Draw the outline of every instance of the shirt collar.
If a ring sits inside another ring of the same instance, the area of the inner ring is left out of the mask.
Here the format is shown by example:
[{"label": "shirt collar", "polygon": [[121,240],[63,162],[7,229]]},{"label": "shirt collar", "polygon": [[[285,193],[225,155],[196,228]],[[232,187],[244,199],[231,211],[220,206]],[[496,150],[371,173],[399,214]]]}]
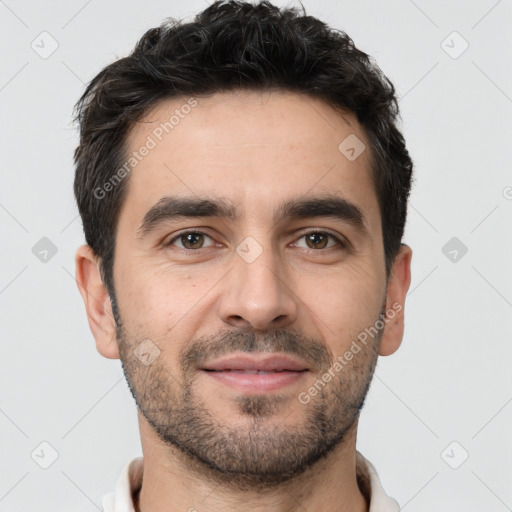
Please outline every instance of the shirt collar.
[{"label": "shirt collar", "polygon": [[[103,512],[135,512],[133,501],[133,497],[140,489],[142,485],[143,469],[143,457],[136,457],[128,462],[123,469],[117,483],[114,491],[104,497],[102,501]],[[400,508],[397,502],[386,494],[383,488],[375,468],[362,454],[356,451],[356,460],[357,480],[360,490],[370,504],[369,512],[399,512]]]}]

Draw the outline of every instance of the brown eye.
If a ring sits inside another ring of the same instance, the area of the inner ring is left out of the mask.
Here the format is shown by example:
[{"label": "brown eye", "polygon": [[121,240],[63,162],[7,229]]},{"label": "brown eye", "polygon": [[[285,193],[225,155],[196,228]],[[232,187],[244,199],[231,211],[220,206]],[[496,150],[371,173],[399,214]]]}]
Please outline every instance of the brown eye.
[{"label": "brown eye", "polygon": [[328,239],[328,235],[321,233],[312,233],[305,235],[306,242],[309,248],[314,249],[322,249],[326,247]]},{"label": "brown eye", "polygon": [[333,247],[337,245],[341,248],[346,248],[346,244],[344,243],[338,238],[330,233],[321,231],[314,231],[307,233],[303,234],[299,240],[305,239],[305,245],[298,245],[307,249],[318,250],[327,249]]},{"label": "brown eye", "polygon": [[197,249],[201,247],[204,242],[204,235],[197,233],[190,233],[182,236],[180,238],[184,247],[188,249]]},{"label": "brown eye", "polygon": [[205,247],[205,240],[208,239],[213,240],[209,236],[203,233],[194,231],[189,231],[191,232],[186,232],[179,235],[170,241],[167,245],[176,245],[180,248],[187,250],[196,250],[201,249]]}]

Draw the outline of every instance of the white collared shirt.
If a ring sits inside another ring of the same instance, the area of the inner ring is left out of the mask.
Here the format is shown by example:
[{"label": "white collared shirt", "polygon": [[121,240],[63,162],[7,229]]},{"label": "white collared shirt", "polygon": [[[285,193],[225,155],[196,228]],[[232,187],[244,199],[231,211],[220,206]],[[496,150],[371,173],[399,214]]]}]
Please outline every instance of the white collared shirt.
[{"label": "white collared shirt", "polygon": [[[133,501],[133,496],[140,488],[142,484],[143,466],[143,457],[138,457],[129,461],[124,468],[119,478],[114,491],[105,496],[102,501],[103,512],[135,512]],[[378,475],[373,465],[358,452],[356,452],[357,458],[357,479],[362,492],[370,497],[370,503],[369,512],[399,512],[400,508],[397,502],[386,494],[382,486]]]}]

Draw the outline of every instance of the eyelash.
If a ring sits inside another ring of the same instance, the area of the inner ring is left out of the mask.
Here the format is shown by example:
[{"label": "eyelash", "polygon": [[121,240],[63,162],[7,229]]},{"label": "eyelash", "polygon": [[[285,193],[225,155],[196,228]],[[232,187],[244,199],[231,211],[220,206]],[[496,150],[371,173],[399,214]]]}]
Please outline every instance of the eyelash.
[{"label": "eyelash", "polygon": [[[327,235],[337,243],[340,249],[347,249],[349,245],[338,237],[328,231],[322,230],[313,230],[315,229],[302,233],[297,240],[301,239],[308,235],[317,234]],[[174,242],[189,234],[203,235],[213,240],[211,236],[204,232],[196,230],[188,230],[180,233],[173,238],[164,245],[167,247],[172,246]],[[197,252],[202,249],[207,249],[204,247],[197,249],[190,249],[178,247],[179,250],[189,252]],[[318,252],[325,251],[329,249],[333,249],[335,246],[322,249],[314,249],[308,248],[305,250]]]},{"label": "eyelash", "polygon": [[[338,246],[338,249],[348,249],[348,244],[337,236],[328,231],[320,230],[313,230],[315,229],[302,233],[297,240],[301,239],[308,235],[315,234],[319,234],[326,235],[336,242]],[[325,249],[307,249],[313,251],[319,251],[336,248],[336,246],[332,246]]]}]

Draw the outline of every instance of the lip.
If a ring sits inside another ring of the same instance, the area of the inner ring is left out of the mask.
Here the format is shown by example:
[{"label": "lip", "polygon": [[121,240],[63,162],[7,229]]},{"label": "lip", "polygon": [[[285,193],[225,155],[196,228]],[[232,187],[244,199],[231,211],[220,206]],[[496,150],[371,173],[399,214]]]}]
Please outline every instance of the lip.
[{"label": "lip", "polygon": [[206,376],[237,390],[248,394],[268,392],[283,388],[292,384],[302,378],[309,370],[304,362],[287,356],[279,355],[256,357],[235,355],[206,364],[200,369]]},{"label": "lip", "polygon": [[269,355],[257,357],[244,355],[235,355],[217,360],[210,363],[206,363],[200,368],[203,370],[221,371],[228,370],[238,370],[277,371],[285,370],[297,372],[303,371],[309,369],[305,363],[297,359],[284,355]]}]

